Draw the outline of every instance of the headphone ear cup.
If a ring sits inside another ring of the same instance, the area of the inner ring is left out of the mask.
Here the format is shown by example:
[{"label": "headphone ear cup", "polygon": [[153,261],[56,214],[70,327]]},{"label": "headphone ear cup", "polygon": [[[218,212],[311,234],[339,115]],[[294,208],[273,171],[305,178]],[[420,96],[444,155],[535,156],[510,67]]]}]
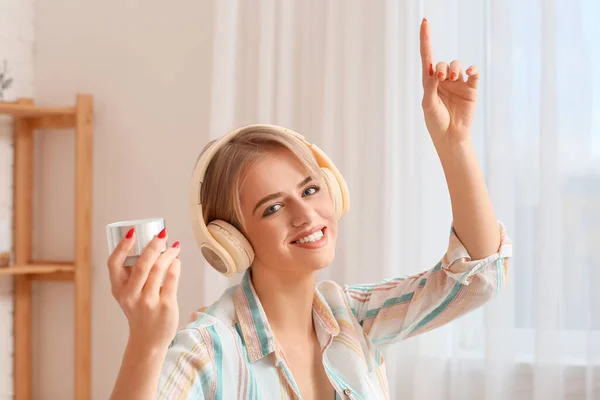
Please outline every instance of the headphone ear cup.
[{"label": "headphone ear cup", "polygon": [[343,211],[343,204],[342,191],[337,179],[332,171],[328,168],[321,167],[321,170],[325,179],[327,185],[334,204],[335,213],[338,219],[341,218]]},{"label": "headphone ear cup", "polygon": [[226,265],[226,272],[222,271],[209,261],[219,272],[223,273],[230,272],[230,274],[244,272],[252,263],[254,259],[254,253],[251,245],[241,232],[240,232],[232,225],[222,220],[214,220],[209,223],[207,228],[211,235],[231,258],[233,265],[227,265],[229,260],[223,259],[219,260]]}]

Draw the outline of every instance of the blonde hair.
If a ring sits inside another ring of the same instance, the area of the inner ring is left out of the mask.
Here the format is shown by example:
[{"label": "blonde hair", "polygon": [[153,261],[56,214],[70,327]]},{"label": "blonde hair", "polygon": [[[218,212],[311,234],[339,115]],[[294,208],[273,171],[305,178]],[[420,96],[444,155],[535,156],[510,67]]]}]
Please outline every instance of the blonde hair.
[{"label": "blonde hair", "polygon": [[[243,221],[241,208],[240,189],[243,183],[242,178],[251,164],[261,157],[275,149],[282,148],[289,150],[301,163],[313,179],[321,180],[321,171],[310,149],[298,138],[289,134],[257,129],[257,130],[242,131],[217,151],[209,163],[203,180],[201,194],[202,211],[206,223],[218,219],[228,222],[241,232],[243,228]],[[204,148],[200,156],[217,141],[213,140]]]}]

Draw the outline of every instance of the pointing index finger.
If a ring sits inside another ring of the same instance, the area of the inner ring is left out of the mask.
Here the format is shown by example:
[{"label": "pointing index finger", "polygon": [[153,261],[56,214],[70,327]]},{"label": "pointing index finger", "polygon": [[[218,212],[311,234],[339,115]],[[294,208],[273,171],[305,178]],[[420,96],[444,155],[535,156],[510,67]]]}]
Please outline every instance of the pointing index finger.
[{"label": "pointing index finger", "polygon": [[433,59],[432,48],[430,38],[430,33],[429,24],[426,18],[424,18],[421,23],[420,36],[420,51],[422,63],[423,73],[423,77],[429,75],[429,66],[433,64]]}]

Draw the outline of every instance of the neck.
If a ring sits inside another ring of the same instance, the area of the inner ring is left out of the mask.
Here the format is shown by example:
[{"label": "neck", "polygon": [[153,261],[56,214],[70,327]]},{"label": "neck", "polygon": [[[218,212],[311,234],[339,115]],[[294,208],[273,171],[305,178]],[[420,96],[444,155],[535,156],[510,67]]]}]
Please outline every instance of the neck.
[{"label": "neck", "polygon": [[283,335],[309,339],[313,337],[314,328],[313,326],[312,309],[316,276],[315,272],[301,274],[297,272],[281,271],[264,268],[253,268],[251,272],[252,283],[263,307],[270,325],[274,333]]}]

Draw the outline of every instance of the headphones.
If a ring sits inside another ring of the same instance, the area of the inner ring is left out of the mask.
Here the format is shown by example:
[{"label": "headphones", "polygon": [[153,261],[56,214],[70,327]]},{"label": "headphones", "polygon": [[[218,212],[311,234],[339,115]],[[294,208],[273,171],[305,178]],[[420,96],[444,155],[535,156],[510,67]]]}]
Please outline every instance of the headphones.
[{"label": "headphones", "polygon": [[241,273],[251,266],[254,259],[254,252],[250,244],[243,234],[228,222],[221,220],[212,220],[206,226],[203,216],[201,200],[202,185],[206,171],[214,155],[227,143],[238,135],[244,132],[257,130],[291,135],[302,141],[312,152],[323,175],[334,203],[335,212],[338,219],[349,210],[349,194],[346,182],[331,160],[327,157],[325,153],[315,145],[307,142],[303,136],[289,129],[274,125],[257,124],[243,127],[230,132],[217,141],[202,154],[193,172],[190,187],[190,207],[192,226],[197,243],[203,255],[210,265],[223,275],[229,277],[237,273]]}]

